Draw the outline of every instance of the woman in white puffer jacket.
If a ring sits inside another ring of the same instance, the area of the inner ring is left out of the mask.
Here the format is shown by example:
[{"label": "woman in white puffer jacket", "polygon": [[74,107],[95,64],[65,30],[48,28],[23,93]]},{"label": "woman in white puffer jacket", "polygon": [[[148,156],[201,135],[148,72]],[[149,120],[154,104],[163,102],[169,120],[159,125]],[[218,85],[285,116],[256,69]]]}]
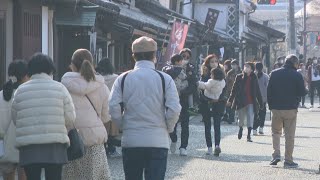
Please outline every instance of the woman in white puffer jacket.
[{"label": "woman in white puffer jacket", "polygon": [[[11,115],[11,108],[13,97],[15,91],[18,87],[29,79],[28,74],[28,69],[26,61],[22,60],[16,60],[10,64],[8,68],[9,81],[5,83],[3,87],[3,91],[0,91],[0,141],[3,141],[3,146],[4,154],[0,154],[0,175],[2,172],[4,180],[14,180],[19,161],[19,151],[15,147],[16,136],[15,134],[16,128],[12,120]],[[20,180],[26,179],[22,169],[19,168],[18,176]]]},{"label": "woman in white puffer jacket", "polygon": [[85,49],[79,49],[74,52],[71,62],[71,68],[73,72],[66,73],[62,78],[62,83],[66,86],[72,97],[75,106],[77,118],[76,117],[75,126],[79,131],[84,143],[86,151],[85,155],[82,158],[74,160],[65,166],[63,172],[63,179],[68,180],[101,180],[110,179],[110,174],[104,144],[107,142],[108,138],[107,132],[104,126],[110,119],[108,108],[108,100],[110,91],[104,82],[104,78],[100,75],[96,75],[92,64],[93,60],[91,53]]},{"label": "woman in white puffer jacket", "polygon": [[67,129],[72,128],[75,118],[75,111],[71,96],[65,87],[60,83],[53,80],[52,75],[55,70],[52,59],[48,56],[38,53],[31,57],[28,67],[31,80],[19,86],[16,91],[12,105],[12,118],[16,125],[16,146],[18,147],[20,156],[20,165],[23,166],[28,180],[40,179],[41,175],[41,168],[45,169],[46,180],[61,180],[62,165],[68,162],[67,153],[67,149],[70,143]]}]

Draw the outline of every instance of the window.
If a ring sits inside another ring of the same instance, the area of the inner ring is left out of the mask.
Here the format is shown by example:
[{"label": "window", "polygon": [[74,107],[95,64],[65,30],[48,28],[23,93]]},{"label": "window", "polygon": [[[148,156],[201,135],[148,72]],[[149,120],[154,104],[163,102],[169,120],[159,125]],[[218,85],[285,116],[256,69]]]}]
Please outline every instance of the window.
[{"label": "window", "polygon": [[177,11],[177,6],[178,6],[177,2],[178,4],[178,0],[170,0],[170,9],[174,11]]}]

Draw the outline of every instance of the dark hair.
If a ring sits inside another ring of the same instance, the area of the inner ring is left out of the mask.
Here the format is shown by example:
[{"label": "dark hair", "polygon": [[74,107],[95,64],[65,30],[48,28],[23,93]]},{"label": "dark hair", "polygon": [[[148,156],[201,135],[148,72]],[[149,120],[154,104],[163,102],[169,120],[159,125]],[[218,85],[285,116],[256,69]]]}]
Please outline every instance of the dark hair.
[{"label": "dark hair", "polygon": [[181,55],[186,52],[189,53],[190,57],[192,57],[192,52],[189,48],[185,48],[181,50],[179,54]]},{"label": "dark hair", "polygon": [[263,64],[261,62],[257,62],[255,65],[255,67],[258,72],[257,76],[259,77],[257,78],[261,78],[263,74],[262,69],[263,71]]},{"label": "dark hair", "polygon": [[288,55],[285,59],[285,64],[290,66],[294,66],[295,64],[299,64],[299,60],[297,56],[293,54]]},{"label": "dark hair", "polygon": [[224,66],[225,64],[228,68],[228,70],[225,69],[225,72],[228,73],[226,72],[232,69],[231,64],[231,60],[227,60],[224,62]]},{"label": "dark hair", "polygon": [[30,77],[35,74],[45,73],[49,75],[54,74],[56,70],[54,64],[53,65],[53,60],[48,56],[41,53],[35,53],[31,58],[28,64],[29,74]]},{"label": "dark hair", "polygon": [[300,69],[303,65],[304,67],[304,63],[300,63],[299,65]]},{"label": "dark hair", "polygon": [[253,62],[246,62],[245,65],[249,65],[251,68],[252,72],[256,71],[255,70],[255,66]]},{"label": "dark hair", "polygon": [[114,68],[111,62],[108,58],[105,57],[101,59],[98,64],[96,68],[96,70],[99,74],[104,75],[112,75],[114,72]]},{"label": "dark hair", "polygon": [[218,59],[218,56],[215,54],[211,54],[207,56],[204,60],[204,65],[208,68],[210,69],[210,61],[212,58],[216,58],[218,62],[219,66],[220,64],[220,63]]},{"label": "dark hair", "polygon": [[233,60],[232,60],[231,64],[234,64],[239,65],[239,62],[235,59]]},{"label": "dark hair", "polygon": [[81,76],[83,76],[85,80],[89,82],[90,81],[92,80],[95,81],[95,72],[94,68],[92,64],[93,63],[93,59],[92,55],[90,51],[86,49],[79,49],[75,51],[72,57],[72,63],[77,69],[79,73],[80,71]]},{"label": "dark hair", "polygon": [[150,61],[154,59],[155,55],[155,51],[151,51],[149,52],[143,52],[133,53],[133,58],[137,61],[146,60],[150,60]]},{"label": "dark hair", "polygon": [[8,71],[8,75],[10,76],[14,76],[17,80],[17,82],[13,82],[12,80],[7,81],[4,85],[3,88],[3,97],[5,101],[10,101],[12,97],[14,89],[17,89],[18,87],[22,82],[21,82],[23,79],[28,73],[28,66],[26,61],[24,60],[15,60],[9,64]]},{"label": "dark hair", "polygon": [[174,65],[178,62],[183,60],[183,57],[182,56],[178,54],[174,54],[171,58],[171,64]]},{"label": "dark hair", "polygon": [[215,80],[219,80],[220,81],[224,79],[225,78],[225,74],[221,68],[215,68],[211,70],[211,74],[213,75]]}]

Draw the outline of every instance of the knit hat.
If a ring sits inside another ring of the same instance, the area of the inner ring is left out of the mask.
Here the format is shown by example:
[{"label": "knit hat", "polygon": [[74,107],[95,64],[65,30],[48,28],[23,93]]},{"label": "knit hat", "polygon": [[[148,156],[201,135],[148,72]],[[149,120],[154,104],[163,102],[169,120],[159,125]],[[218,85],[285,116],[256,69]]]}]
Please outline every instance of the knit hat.
[{"label": "knit hat", "polygon": [[151,38],[144,36],[142,37],[141,37],[135,40],[132,44],[132,52],[135,53],[148,52],[152,52],[157,51],[157,43]]}]

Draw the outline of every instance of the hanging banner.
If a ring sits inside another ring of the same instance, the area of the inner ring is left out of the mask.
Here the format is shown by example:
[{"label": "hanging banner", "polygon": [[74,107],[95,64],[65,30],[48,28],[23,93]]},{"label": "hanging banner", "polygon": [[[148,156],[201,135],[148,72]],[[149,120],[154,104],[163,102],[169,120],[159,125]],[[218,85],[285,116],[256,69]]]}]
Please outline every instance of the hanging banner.
[{"label": "hanging banner", "polygon": [[173,24],[171,32],[170,39],[168,46],[167,46],[165,55],[163,60],[167,63],[170,61],[171,56],[175,54],[180,52],[184,47],[189,27],[188,24],[183,23],[175,21]]}]

